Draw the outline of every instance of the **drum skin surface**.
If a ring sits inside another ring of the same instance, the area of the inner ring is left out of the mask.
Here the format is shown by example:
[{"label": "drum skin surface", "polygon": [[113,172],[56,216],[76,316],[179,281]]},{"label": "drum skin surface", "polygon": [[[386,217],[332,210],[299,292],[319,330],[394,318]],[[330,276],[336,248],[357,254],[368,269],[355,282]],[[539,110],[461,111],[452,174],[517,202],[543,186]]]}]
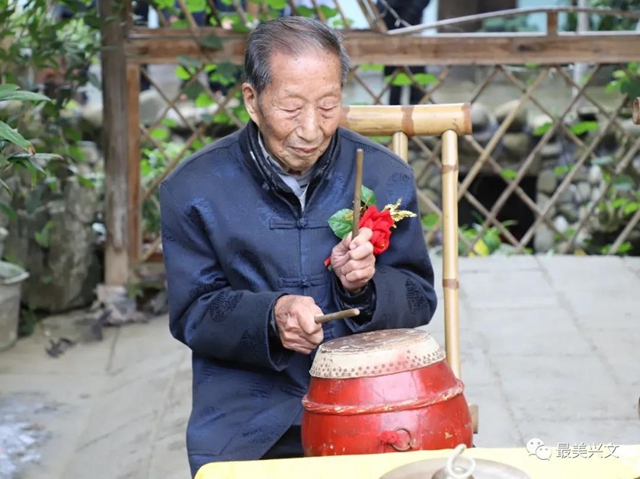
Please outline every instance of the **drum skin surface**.
[{"label": "drum skin surface", "polygon": [[461,444],[472,447],[473,431],[470,411],[463,393],[463,383],[455,377],[445,359],[444,352],[427,332],[413,329],[397,329],[358,334],[330,341],[320,346],[313,363],[309,391],[303,398],[302,445],[306,456],[366,454],[418,450],[452,449]]}]

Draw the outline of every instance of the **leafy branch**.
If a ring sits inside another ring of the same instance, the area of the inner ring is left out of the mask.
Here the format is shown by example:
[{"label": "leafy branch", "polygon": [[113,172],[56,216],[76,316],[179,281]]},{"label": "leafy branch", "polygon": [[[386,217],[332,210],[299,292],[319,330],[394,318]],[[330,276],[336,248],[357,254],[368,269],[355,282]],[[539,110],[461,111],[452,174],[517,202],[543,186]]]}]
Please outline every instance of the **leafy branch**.
[{"label": "leafy branch", "polygon": [[[62,159],[60,156],[51,154],[37,153],[33,145],[23,136],[16,130],[12,128],[6,123],[0,120],[0,171],[4,171],[12,167],[19,166],[27,168],[32,173],[32,184],[35,183],[38,173],[48,175],[40,162],[55,159]],[[12,100],[16,101],[45,102],[51,102],[50,97],[29,91],[21,90],[19,86],[14,84],[5,84],[0,86],[0,102]],[[0,177],[0,187],[6,189],[11,196],[12,192],[8,185]]]}]

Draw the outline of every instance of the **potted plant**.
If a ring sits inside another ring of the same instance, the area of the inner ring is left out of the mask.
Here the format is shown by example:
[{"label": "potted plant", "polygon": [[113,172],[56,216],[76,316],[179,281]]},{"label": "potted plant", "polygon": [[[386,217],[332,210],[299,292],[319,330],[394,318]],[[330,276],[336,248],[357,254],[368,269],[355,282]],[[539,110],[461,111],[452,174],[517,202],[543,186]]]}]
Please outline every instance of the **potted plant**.
[{"label": "potted plant", "polygon": [[[22,285],[29,276],[28,272],[18,265],[5,261],[0,262],[0,351],[7,349],[14,345],[18,336],[19,318],[21,299]],[[36,181],[39,173],[47,174],[41,163],[50,160],[63,159],[57,155],[43,154],[36,153],[35,148],[21,134],[0,119],[0,174],[10,168],[21,167],[27,168],[32,174],[32,181]],[[0,102],[9,101],[51,101],[48,97],[33,92],[20,90],[19,85],[9,84],[0,84]],[[5,228],[0,228],[0,260],[2,259],[2,247],[6,233]],[[0,175],[0,189],[5,189],[11,197],[12,192]],[[11,211],[10,205],[0,205],[5,207],[1,211]]]},{"label": "potted plant", "polygon": [[20,310],[22,283],[29,277],[29,273],[17,265],[8,262],[0,261],[0,352],[13,346],[17,340],[18,334]]}]

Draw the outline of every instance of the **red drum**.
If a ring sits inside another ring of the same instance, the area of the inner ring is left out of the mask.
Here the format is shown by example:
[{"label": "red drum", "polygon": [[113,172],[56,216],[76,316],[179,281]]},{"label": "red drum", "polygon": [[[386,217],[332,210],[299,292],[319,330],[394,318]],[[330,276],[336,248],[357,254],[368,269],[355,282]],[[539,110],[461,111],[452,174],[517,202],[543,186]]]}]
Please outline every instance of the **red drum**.
[{"label": "red drum", "polygon": [[454,448],[460,444],[472,447],[473,433],[471,413],[463,393],[463,383],[456,378],[445,359],[445,353],[427,332],[416,329],[397,329],[362,333],[329,341],[320,346],[312,365],[309,392],[303,397],[302,445],[306,456],[369,454],[415,450],[432,450]]}]

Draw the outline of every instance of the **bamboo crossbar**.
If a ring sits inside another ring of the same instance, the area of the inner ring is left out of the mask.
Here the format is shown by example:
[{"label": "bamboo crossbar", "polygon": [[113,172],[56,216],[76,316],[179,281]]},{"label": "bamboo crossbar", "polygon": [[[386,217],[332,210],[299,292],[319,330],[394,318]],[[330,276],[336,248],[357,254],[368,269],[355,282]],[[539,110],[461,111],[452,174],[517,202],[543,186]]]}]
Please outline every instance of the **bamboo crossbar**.
[{"label": "bamboo crossbar", "polygon": [[409,136],[441,136],[443,144],[442,149],[442,177],[443,255],[443,276],[445,331],[445,347],[447,360],[457,378],[461,378],[459,331],[459,287],[458,262],[458,136],[472,134],[472,129],[470,107],[468,103],[453,104],[397,106],[379,105],[368,105],[346,106],[343,111],[342,126],[366,136],[392,136],[392,150],[407,161],[407,141]]},{"label": "bamboo crossbar", "polygon": [[470,103],[457,103],[455,104],[427,104],[403,106],[383,105],[366,105],[344,106],[343,111],[341,125],[366,136],[392,136],[399,131],[408,136],[441,136],[446,130],[452,130],[458,135],[468,135],[472,133],[471,108]]}]

